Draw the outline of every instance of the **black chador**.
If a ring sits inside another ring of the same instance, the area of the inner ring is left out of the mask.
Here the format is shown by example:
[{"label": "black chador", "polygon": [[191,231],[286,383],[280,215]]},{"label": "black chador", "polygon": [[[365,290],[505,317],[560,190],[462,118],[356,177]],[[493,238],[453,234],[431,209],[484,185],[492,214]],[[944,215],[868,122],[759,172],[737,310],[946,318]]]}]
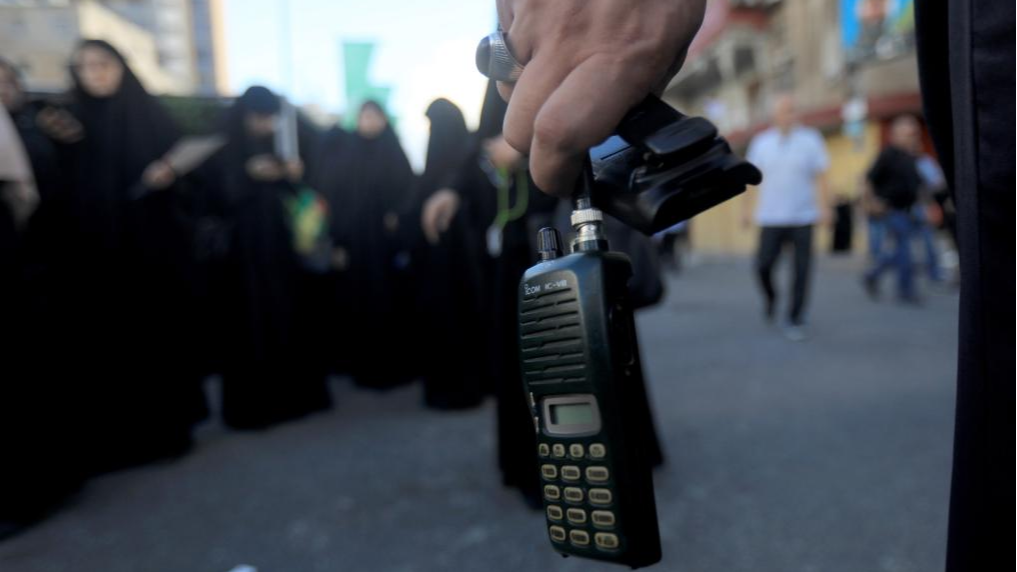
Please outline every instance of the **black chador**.
[{"label": "black chador", "polygon": [[[483,289],[478,262],[481,246],[471,239],[467,216],[458,211],[432,245],[422,234],[418,222],[414,226],[418,231],[414,237],[415,282],[417,286],[417,313],[426,327],[421,336],[425,404],[441,410],[477,406],[490,388],[489,377],[484,369],[486,349],[477,333],[483,330],[484,324],[480,314]],[[426,114],[431,123],[425,170],[417,184],[416,205],[422,206],[437,193],[454,193],[453,185],[470,157],[471,137],[460,109],[447,99],[437,99],[428,108]],[[421,213],[413,212],[410,221],[420,221]]]},{"label": "black chador", "polygon": [[310,181],[328,199],[331,215],[331,237],[334,245],[332,313],[335,317],[329,343],[349,359],[343,365],[359,386],[387,388],[409,381],[419,367],[416,340],[411,332],[417,321],[413,314],[409,246],[406,239],[409,224],[419,224],[407,217],[414,180],[413,171],[393,129],[378,103],[368,102],[360,108],[357,130],[349,134],[336,128],[327,136]]},{"label": "black chador", "polygon": [[[295,250],[288,206],[300,190],[300,161],[280,159],[276,151],[276,126],[281,104],[278,97],[262,86],[250,87],[226,113],[224,132],[228,141],[209,166],[218,173],[204,177],[219,182],[221,195],[218,201],[230,231],[229,246],[218,285],[217,302],[223,313],[223,420],[234,428],[260,428],[330,407],[318,335],[319,321],[315,284],[317,276],[306,270]],[[313,152],[313,137],[304,134],[299,150],[306,156]]]},{"label": "black chador", "polygon": [[[189,358],[184,276],[189,254],[186,233],[178,218],[178,194],[166,189],[144,193],[143,174],[169,150],[177,138],[177,129],[164,109],[143,87],[119,53],[105,41],[85,40],[75,51],[71,68],[74,83],[66,110],[81,124],[81,138],[61,145],[61,161],[69,179],[62,195],[51,199],[52,257],[60,287],[55,294],[58,318],[54,320],[51,342],[59,364],[53,374],[54,394],[74,405],[71,412],[80,465],[97,472],[182,452],[190,446],[191,426],[205,415],[204,397]],[[106,91],[99,92],[90,78],[96,69],[120,71],[119,82],[107,82]]]}]

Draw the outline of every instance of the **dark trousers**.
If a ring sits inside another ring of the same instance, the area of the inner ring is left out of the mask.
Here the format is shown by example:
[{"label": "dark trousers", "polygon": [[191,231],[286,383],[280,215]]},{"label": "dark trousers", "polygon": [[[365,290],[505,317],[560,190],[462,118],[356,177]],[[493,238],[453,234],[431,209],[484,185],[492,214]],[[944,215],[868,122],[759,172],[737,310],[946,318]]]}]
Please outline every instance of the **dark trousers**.
[{"label": "dark trousers", "polygon": [[807,295],[812,254],[812,225],[801,226],[767,226],[761,227],[759,246],[756,262],[757,277],[765,298],[768,309],[775,303],[777,295],[772,278],[773,268],[785,244],[790,243],[793,247],[794,256],[792,298],[788,314],[788,321],[795,326],[801,323]]},{"label": "dark trousers", "polygon": [[893,210],[885,216],[882,222],[894,242],[894,251],[883,250],[881,246],[879,251],[875,253],[875,259],[873,265],[866,274],[867,279],[877,280],[887,270],[895,267],[897,274],[897,289],[898,297],[903,300],[910,300],[915,298],[913,270],[913,264],[911,254],[911,240],[915,230],[915,226],[910,213],[905,210]]}]

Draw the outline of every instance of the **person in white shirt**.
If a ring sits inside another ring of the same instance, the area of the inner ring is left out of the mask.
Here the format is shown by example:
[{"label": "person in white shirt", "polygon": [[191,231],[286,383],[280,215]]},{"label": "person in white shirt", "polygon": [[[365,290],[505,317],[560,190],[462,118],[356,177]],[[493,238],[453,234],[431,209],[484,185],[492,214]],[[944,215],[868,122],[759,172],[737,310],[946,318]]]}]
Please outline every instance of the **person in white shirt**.
[{"label": "person in white shirt", "polygon": [[[764,299],[764,316],[769,322],[775,318],[777,297],[772,277],[772,270],[785,244],[794,245],[794,275],[792,293],[784,331],[788,338],[797,341],[804,339],[803,322],[810,274],[813,225],[829,221],[825,174],[830,164],[823,139],[819,131],[796,123],[794,101],[790,95],[783,94],[775,98],[773,109],[773,125],[752,138],[746,158],[763,172],[753,221],[761,228],[756,263],[757,275]],[[747,227],[751,222],[746,210],[742,220]]]}]

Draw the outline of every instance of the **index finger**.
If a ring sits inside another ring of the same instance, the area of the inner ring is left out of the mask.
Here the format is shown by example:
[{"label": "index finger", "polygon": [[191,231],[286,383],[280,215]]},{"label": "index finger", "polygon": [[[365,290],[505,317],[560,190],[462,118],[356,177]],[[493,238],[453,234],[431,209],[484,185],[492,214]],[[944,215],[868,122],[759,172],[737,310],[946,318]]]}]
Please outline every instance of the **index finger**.
[{"label": "index finger", "polygon": [[644,71],[616,56],[600,54],[590,57],[574,69],[542,105],[534,121],[532,142],[530,148],[530,171],[537,186],[546,193],[563,197],[570,196],[581,167],[583,155],[592,147],[608,137],[628,111],[650,92],[652,86]]}]

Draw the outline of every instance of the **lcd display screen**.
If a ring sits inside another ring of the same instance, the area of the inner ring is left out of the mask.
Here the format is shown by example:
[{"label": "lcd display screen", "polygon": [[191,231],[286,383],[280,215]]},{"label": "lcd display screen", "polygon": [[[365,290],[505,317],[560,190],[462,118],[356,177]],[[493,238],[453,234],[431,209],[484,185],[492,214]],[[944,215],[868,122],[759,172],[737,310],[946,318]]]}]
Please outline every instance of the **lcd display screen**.
[{"label": "lcd display screen", "polygon": [[588,425],[594,423],[594,413],[591,404],[587,403],[573,403],[571,404],[554,404],[550,405],[550,411],[551,423],[555,425]]}]

